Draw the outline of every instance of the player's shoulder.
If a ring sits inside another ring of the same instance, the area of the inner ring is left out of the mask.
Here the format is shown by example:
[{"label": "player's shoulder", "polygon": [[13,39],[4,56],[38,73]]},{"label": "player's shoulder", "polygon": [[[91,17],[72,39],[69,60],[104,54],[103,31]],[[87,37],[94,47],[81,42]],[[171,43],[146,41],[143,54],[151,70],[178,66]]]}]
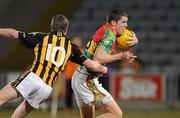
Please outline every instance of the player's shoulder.
[{"label": "player's shoulder", "polygon": [[51,33],[41,32],[30,32],[27,34],[34,36],[42,36],[49,35]]},{"label": "player's shoulder", "polygon": [[106,29],[105,25],[103,25],[99,27],[96,31],[96,33],[104,33]]},{"label": "player's shoulder", "polygon": [[73,45],[72,40],[70,37],[63,35],[63,37],[64,37],[66,42],[71,45]]}]

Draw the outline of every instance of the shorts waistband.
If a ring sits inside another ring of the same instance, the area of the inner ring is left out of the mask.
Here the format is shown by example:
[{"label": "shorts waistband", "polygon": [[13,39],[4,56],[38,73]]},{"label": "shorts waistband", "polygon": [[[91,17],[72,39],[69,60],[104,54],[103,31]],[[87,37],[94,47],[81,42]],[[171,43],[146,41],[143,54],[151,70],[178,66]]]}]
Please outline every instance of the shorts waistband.
[{"label": "shorts waistband", "polygon": [[86,75],[90,75],[91,74],[86,71],[80,68],[78,68],[77,71],[81,73]]},{"label": "shorts waistband", "polygon": [[82,69],[78,68],[77,71],[82,74],[87,75],[87,78],[85,79],[90,80],[97,78],[96,79],[99,77],[95,77],[89,73]]}]

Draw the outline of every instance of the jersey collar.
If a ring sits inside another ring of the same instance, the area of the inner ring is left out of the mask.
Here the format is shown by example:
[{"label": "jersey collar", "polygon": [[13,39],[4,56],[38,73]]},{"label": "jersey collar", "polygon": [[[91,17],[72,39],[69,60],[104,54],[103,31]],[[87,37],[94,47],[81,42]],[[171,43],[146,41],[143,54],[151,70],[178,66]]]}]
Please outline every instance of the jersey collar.
[{"label": "jersey collar", "polygon": [[55,32],[51,32],[54,34],[60,37],[65,36],[63,32],[53,31]]},{"label": "jersey collar", "polygon": [[116,36],[117,34],[114,27],[109,23],[106,23],[105,26],[106,27],[110,29]]}]

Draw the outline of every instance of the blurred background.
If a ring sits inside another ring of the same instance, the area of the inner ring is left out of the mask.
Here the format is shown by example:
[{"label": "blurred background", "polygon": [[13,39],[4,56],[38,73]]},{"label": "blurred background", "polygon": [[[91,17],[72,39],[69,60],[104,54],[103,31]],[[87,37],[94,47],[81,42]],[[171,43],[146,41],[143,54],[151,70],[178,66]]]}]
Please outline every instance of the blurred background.
[{"label": "blurred background", "polygon": [[[111,93],[120,105],[123,110],[152,110],[157,109],[162,110],[166,109],[171,110],[179,110],[180,106],[180,1],[176,0],[65,0],[67,1],[59,0],[33,0],[29,1],[19,0],[18,1],[12,0],[0,0],[0,27],[7,27],[14,28],[21,31],[32,32],[50,32],[50,21],[53,15],[59,13],[64,14],[70,21],[70,25],[68,37],[71,38],[76,37],[80,37],[83,43],[83,47],[85,47],[88,40],[98,27],[105,23],[105,16],[110,9],[120,7],[129,15],[128,28],[135,32],[139,40],[139,44],[133,49],[138,58],[133,64],[128,64],[124,62],[117,61],[108,65],[110,72],[100,80],[105,88]],[[6,40],[0,37],[0,89],[9,82],[17,78],[19,74],[29,67],[33,60],[33,53],[32,51],[21,46],[16,41]],[[58,97],[59,102],[57,107],[61,109],[65,107],[65,95],[68,91],[64,88],[65,77],[61,77],[60,86],[62,86]],[[17,106],[18,101],[14,101],[0,107],[0,109],[13,108]],[[47,108],[51,107],[51,103],[52,99],[48,99],[46,106]],[[72,107],[76,109],[76,104],[73,97]]]}]

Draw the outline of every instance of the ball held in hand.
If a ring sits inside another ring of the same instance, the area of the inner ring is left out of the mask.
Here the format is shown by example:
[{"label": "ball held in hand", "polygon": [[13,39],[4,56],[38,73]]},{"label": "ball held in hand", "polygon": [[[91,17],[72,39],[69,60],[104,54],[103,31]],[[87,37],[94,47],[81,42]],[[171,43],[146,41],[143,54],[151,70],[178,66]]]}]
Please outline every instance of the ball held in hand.
[{"label": "ball held in hand", "polygon": [[116,38],[118,44],[121,48],[125,49],[129,47],[127,44],[130,40],[127,39],[133,38],[133,31],[131,31],[127,29],[125,29],[122,35],[118,37],[117,36],[117,40]]}]

